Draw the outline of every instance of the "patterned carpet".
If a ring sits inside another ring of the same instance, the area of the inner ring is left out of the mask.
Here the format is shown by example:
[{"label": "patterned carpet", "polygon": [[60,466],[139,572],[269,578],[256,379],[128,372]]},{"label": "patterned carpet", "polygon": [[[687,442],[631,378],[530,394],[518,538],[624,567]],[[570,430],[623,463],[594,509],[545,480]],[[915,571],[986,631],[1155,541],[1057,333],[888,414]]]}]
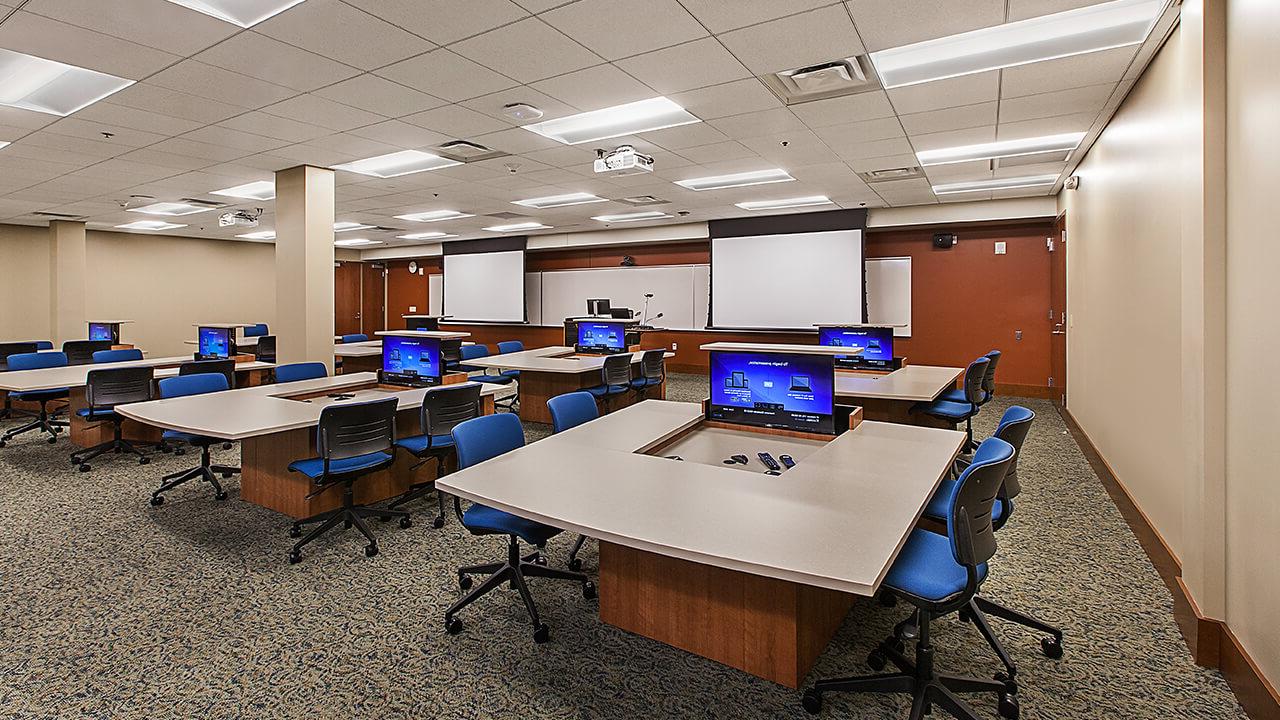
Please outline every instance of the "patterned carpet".
[{"label": "patterned carpet", "polygon": [[[453,570],[460,565],[500,559],[502,540],[470,538],[452,518],[442,531],[420,521],[406,531],[389,524],[379,527],[382,555],[366,559],[354,531],[314,545],[301,565],[286,565],[287,523],[282,516],[238,500],[237,481],[228,481],[232,499],[217,503],[206,488],[188,487],[171,493],[165,505],[153,509],[146,500],[160,475],[194,463],[194,456],[159,456],[147,467],[119,458],[103,461],[89,474],[76,473],[65,459],[70,446],[26,437],[0,452],[0,718],[302,718],[804,718],[798,693],[608,626],[572,584],[530,581],[553,642],[535,646],[518,596],[503,589],[466,612],[467,631],[453,638],[442,631],[442,610],[459,594]],[[1060,625],[1066,632],[1066,657],[1056,662],[1041,656],[1037,635],[993,620],[1021,668],[1023,718],[1245,718],[1220,674],[1194,666],[1173,620],[1169,594],[1050,404],[1025,400],[1039,415],[1021,459],[1022,494],[1014,518],[1000,535],[1001,548],[983,593]],[[858,603],[809,678],[866,673],[865,654],[906,611]],[[1000,668],[974,629],[947,618],[934,626],[940,666],[986,676]],[[828,696],[823,718],[905,718],[903,698]],[[699,401],[705,394],[705,377],[674,376],[670,398]],[[1008,400],[1000,398],[977,419],[980,434],[989,433]],[[549,545],[552,560],[562,562],[573,537],[561,537]],[[994,719],[995,700],[977,697],[974,706]],[[546,435],[546,426],[528,426],[530,440]],[[594,543],[583,558],[594,571]],[[235,449],[219,458],[234,463]]]}]

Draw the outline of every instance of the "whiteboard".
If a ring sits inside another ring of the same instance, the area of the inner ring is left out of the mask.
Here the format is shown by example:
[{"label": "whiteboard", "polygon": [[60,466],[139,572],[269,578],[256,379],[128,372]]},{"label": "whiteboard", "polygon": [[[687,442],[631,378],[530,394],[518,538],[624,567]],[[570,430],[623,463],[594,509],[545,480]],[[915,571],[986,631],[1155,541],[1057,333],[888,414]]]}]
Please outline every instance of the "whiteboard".
[{"label": "whiteboard", "polygon": [[564,318],[582,316],[586,311],[585,301],[590,298],[609,298],[613,307],[627,307],[639,312],[644,308],[644,293],[654,293],[649,305],[649,318],[653,318],[660,312],[665,316],[652,324],[658,327],[674,329],[704,329],[706,322],[707,293],[710,271],[708,264],[653,267],[625,267],[541,272],[541,317],[543,325],[560,325]]},{"label": "whiteboard", "polygon": [[441,314],[442,306],[443,278],[442,274],[433,274],[428,276],[428,314],[437,315]]},{"label": "whiteboard", "polygon": [[[542,311],[541,296],[541,272],[530,272],[525,275],[526,310],[528,314],[528,322],[535,325],[540,324]],[[443,285],[441,274],[433,274],[428,276],[428,308],[425,312],[429,314],[441,314]]]},{"label": "whiteboard", "polygon": [[521,250],[450,254],[443,257],[443,314],[455,317],[462,321],[487,322],[522,322],[526,320],[525,265],[525,252]]},{"label": "whiteboard", "polygon": [[869,258],[865,260],[866,275],[868,323],[894,325],[894,337],[911,337],[911,257],[894,257],[889,258]]}]

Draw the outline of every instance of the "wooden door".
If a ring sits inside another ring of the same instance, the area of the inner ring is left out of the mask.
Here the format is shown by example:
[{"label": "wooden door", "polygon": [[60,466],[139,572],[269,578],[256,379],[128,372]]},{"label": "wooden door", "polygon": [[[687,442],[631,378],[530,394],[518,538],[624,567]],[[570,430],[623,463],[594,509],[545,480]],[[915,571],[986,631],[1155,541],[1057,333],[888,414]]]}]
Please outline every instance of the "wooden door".
[{"label": "wooden door", "polygon": [[348,262],[340,262],[335,265],[334,276],[334,327],[336,335],[360,333],[360,288],[361,284],[360,263]]},{"label": "wooden door", "polygon": [[1051,398],[1060,407],[1066,407],[1067,391],[1067,372],[1066,368],[1067,340],[1066,269],[1066,245],[1067,239],[1066,218],[1064,214],[1058,218],[1055,227],[1055,234],[1050,239],[1050,300],[1051,304],[1050,343],[1051,376],[1048,382],[1053,389]]},{"label": "wooden door", "polygon": [[386,330],[385,305],[386,294],[385,290],[386,282],[385,273],[386,267],[384,263],[360,263],[361,269],[361,293],[360,298],[361,332],[371,337],[375,332]]}]

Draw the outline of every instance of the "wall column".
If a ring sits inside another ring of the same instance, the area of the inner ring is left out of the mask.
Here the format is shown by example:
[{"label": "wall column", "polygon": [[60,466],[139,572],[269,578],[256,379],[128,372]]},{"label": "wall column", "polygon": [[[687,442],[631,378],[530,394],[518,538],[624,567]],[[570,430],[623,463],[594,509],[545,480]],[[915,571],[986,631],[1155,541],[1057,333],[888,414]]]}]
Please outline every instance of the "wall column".
[{"label": "wall column", "polygon": [[49,226],[50,240],[50,286],[51,294],[49,326],[56,346],[64,341],[87,338],[87,312],[86,287],[87,263],[86,227],[84,222],[72,221],[52,221]]},{"label": "wall column", "polygon": [[335,182],[333,170],[308,166],[300,166],[276,172],[276,234],[275,249],[277,314],[274,329],[277,340],[277,356],[280,363],[321,361],[333,371],[334,291],[334,250]]}]

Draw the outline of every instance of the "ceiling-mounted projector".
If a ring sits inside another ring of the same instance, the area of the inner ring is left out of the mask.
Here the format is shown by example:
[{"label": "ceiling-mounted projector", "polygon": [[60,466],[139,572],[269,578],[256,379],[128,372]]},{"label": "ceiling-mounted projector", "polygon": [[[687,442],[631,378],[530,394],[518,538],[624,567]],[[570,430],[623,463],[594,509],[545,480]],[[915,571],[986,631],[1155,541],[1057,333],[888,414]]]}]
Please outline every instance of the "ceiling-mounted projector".
[{"label": "ceiling-mounted projector", "polygon": [[219,227],[229,227],[233,226],[250,227],[257,227],[262,210],[258,208],[256,211],[242,210],[225,213],[219,216]]},{"label": "ceiling-mounted projector", "polygon": [[601,149],[597,149],[598,158],[594,161],[594,172],[621,176],[644,173],[649,173],[653,171],[654,161],[653,157],[639,153],[631,145],[623,145],[610,152]]}]

